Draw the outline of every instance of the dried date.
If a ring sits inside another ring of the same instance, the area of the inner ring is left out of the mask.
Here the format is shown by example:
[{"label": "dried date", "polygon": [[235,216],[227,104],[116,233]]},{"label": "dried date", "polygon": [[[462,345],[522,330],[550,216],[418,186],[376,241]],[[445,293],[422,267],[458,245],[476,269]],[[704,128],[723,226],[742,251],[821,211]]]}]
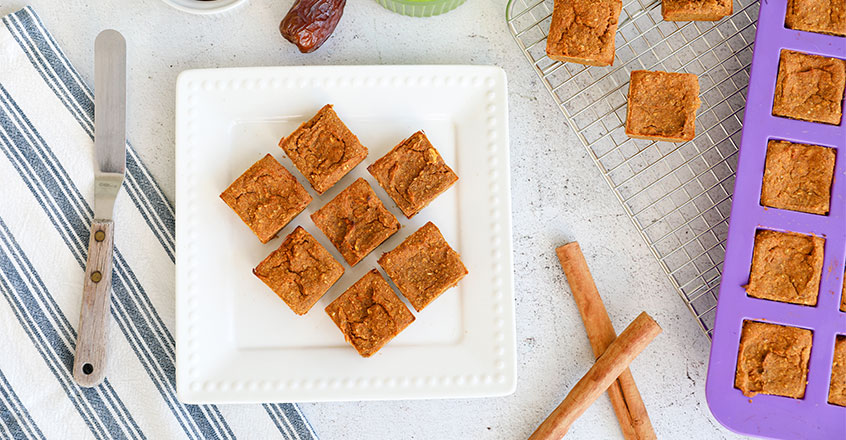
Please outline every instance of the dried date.
[{"label": "dried date", "polygon": [[309,53],[317,49],[330,37],[341,18],[347,0],[296,0],[292,7],[280,23],[280,31],[283,37],[297,46],[302,53]]}]

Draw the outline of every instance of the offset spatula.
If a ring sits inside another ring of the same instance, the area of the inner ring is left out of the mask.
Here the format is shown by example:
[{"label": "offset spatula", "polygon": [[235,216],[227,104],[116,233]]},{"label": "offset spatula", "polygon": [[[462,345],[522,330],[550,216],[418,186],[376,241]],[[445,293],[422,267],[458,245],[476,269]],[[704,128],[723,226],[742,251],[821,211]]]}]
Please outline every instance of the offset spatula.
[{"label": "offset spatula", "polygon": [[95,186],[94,219],[92,223],[83,289],[81,313],[73,372],[74,379],[81,386],[89,387],[98,385],[105,378],[107,339],[110,319],[111,286],[114,230],[113,211],[115,200],[122,184],[125,172],[126,80],[126,49],[124,37],[115,30],[105,30],[98,35],[95,41]]}]

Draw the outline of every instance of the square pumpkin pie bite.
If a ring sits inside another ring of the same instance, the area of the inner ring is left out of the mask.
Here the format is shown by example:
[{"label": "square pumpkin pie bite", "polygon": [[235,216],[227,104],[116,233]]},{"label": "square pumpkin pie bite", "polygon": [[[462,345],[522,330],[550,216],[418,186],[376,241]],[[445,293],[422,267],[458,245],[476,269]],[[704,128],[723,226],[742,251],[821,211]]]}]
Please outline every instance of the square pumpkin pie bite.
[{"label": "square pumpkin pie bite", "polygon": [[256,235],[262,243],[266,243],[271,239],[311,202],[312,198],[295,177],[268,153],[266,156],[254,164],[232,183],[220,196]]},{"label": "square pumpkin pie bite", "polygon": [[393,234],[399,230],[400,225],[395,216],[386,209],[369,184],[365,179],[359,178],[316,212],[312,213],[311,217],[316,226],[325,234],[341,254],[347,263],[353,266]]},{"label": "square pumpkin pie bite", "polygon": [[553,6],[553,12],[548,33],[546,51],[548,57],[554,60],[596,66],[609,66],[613,64],[615,49],[615,37],[622,8],[622,0],[555,0]]},{"label": "square pumpkin pie bite", "polygon": [[408,237],[397,247],[379,258],[378,263],[416,310],[420,311],[447,290],[457,284],[468,272],[461,260],[459,254],[450,247],[437,227],[433,223],[429,222]]},{"label": "square pumpkin pie bite", "polygon": [[840,406],[846,406],[846,335],[838,335],[835,340],[834,354],[833,358],[831,375],[828,398],[828,402]]},{"label": "square pumpkin pie bite", "polygon": [[814,55],[788,50],[781,50],[772,114],[778,116],[808,121],[839,125],[842,117],[842,103],[846,86],[846,61],[837,58]]},{"label": "square pumpkin pie bite", "polygon": [[362,357],[369,357],[378,351],[416,319],[378,271],[372,269],[324,309],[343,334],[346,341],[352,345]]},{"label": "square pumpkin pie bite", "polygon": [[788,0],[785,21],[786,27],[797,30],[829,34],[841,36],[846,36],[846,3],[842,0]]},{"label": "square pumpkin pie bite", "polygon": [[254,274],[272,290],[298,315],[305,315],[312,307],[344,273],[344,267],[303,228],[299,226],[287,236],[278,249],[274,251],[253,270]]},{"label": "square pumpkin pie bite", "polygon": [[820,146],[794,143],[786,141],[769,140],[767,150],[761,197],[761,202],[763,206],[824,215],[829,213],[835,161],[835,149]]},{"label": "square pumpkin pie bite", "polygon": [[751,321],[744,321],[741,336],[735,380],[735,387],[742,391],[745,396],[752,397],[758,394],[766,394],[797,398],[804,398],[808,369],[808,365],[812,342],[812,331],[795,327]]},{"label": "square pumpkin pie bite", "polygon": [[846,273],[844,273],[843,287],[842,290],[841,294],[840,311],[845,312],[846,312]]},{"label": "square pumpkin pie bite", "polygon": [[698,76],[692,74],[655,71],[638,70],[632,72],[629,86],[627,114],[625,126],[625,132],[628,137],[673,142],[682,142],[692,140],[695,135],[695,120],[696,112],[700,105]]},{"label": "square pumpkin pie bite", "polygon": [[459,178],[446,163],[422,131],[418,131],[397,145],[392,150],[372,164],[367,169],[403,212],[407,218],[411,218],[456,182]]},{"label": "square pumpkin pie bite", "polygon": [[822,272],[825,240],[820,237],[789,232],[782,232],[770,230],[759,230],[756,234],[754,244],[750,278],[750,282],[746,287],[747,294],[751,297],[802,305],[813,306],[817,303]]},{"label": "square pumpkin pie bite", "polygon": [[311,119],[303,124],[288,136],[281,139],[279,145],[293,162],[295,166],[307,179],[315,191],[322,194],[330,188],[364,159],[368,153],[367,149],[340,119],[333,109],[333,105],[326,105]]},{"label": "square pumpkin pie bite", "polygon": [[732,14],[733,10],[733,0],[662,0],[662,16],[665,21],[716,21]]}]

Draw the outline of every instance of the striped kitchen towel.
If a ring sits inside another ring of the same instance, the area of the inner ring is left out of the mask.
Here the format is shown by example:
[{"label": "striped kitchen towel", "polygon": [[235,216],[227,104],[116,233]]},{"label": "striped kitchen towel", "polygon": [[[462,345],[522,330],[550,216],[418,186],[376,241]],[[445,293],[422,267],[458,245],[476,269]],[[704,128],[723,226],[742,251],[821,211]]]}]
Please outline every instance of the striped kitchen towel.
[{"label": "striped kitchen towel", "polygon": [[296,404],[237,405],[183,405],[177,400],[175,386],[174,343],[174,215],[172,203],[167,200],[132,147],[127,148],[126,179],[115,208],[116,221],[110,357],[107,378],[99,387],[87,389],[76,386],[71,376],[93,199],[93,99],[91,91],[30,7],[2,18],[0,32],[0,260],[0,438],[140,438],[161,439],[184,438],[313,439],[317,438]]}]

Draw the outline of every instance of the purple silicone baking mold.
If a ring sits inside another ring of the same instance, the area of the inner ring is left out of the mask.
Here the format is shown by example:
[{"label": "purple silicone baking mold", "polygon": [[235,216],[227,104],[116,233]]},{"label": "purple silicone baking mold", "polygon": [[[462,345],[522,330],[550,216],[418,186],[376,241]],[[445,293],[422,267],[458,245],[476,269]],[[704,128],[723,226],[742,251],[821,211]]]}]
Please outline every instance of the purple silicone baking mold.
[{"label": "purple silicone baking mold", "polygon": [[[787,49],[812,54],[846,59],[846,38],[785,28],[786,0],[761,0],[750,76],[732,208],[706,386],[706,397],[713,416],[727,428],[742,434],[785,439],[846,439],[846,407],[827,403],[835,339],[837,335],[846,335],[846,313],[839,311],[846,258],[846,122],[837,126],[789,119],[771,115],[781,49]],[[810,329],[813,333],[806,390],[802,399],[760,394],[751,398],[745,397],[734,385],[741,329],[745,319]],[[823,271],[817,305],[811,307],[748,297],[744,288],[749,280],[755,232],[760,228],[811,234],[825,238]],[[820,215],[763,207],[760,198],[768,140],[782,140],[830,147],[836,150],[835,171],[829,215]]]}]

